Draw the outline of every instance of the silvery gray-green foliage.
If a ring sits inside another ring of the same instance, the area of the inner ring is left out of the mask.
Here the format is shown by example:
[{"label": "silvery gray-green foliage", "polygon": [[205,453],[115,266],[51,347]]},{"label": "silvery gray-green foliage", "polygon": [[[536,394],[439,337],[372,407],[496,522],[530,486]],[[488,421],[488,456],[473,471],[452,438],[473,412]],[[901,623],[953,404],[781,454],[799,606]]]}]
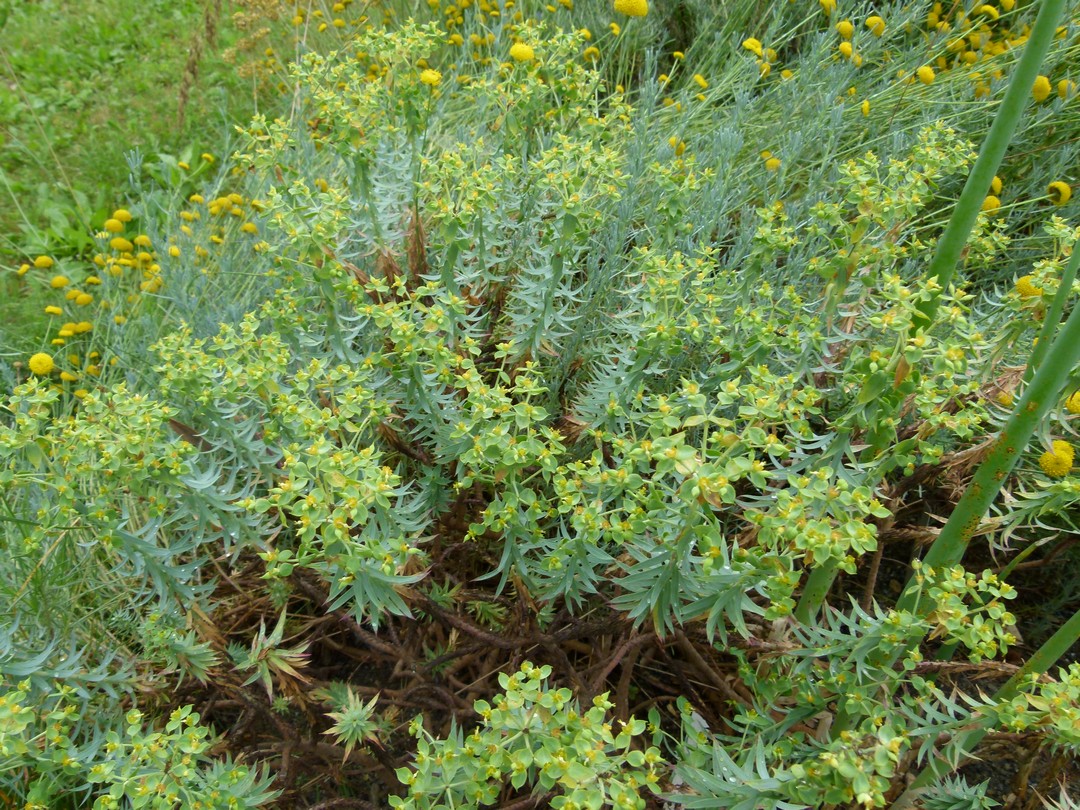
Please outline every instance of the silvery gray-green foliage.
[{"label": "silvery gray-green foliage", "polygon": [[[972,634],[965,618],[982,610],[976,586],[941,595],[937,622],[898,611],[829,608],[816,625],[785,625],[806,570],[828,563],[852,572],[859,557],[877,551],[886,477],[936,463],[992,428],[999,415],[984,394],[997,384],[998,366],[1022,358],[1025,332],[1008,324],[1033,315],[1039,302],[1012,291],[979,304],[961,287],[939,290],[919,278],[944,193],[970,161],[970,145],[940,123],[897,135],[888,161],[871,152],[838,163],[809,198],[779,203],[763,186],[744,193],[722,163],[670,146],[671,113],[654,108],[657,87],[633,100],[573,59],[584,36],[527,27],[537,64],[507,63],[425,85],[414,65],[440,47],[445,31],[408,24],[392,34],[375,28],[362,39],[364,54],[310,55],[296,71],[301,107],[295,120],[255,121],[237,160],[276,180],[265,192],[264,243],[251,267],[270,279],[273,293],[235,322],[181,327],[153,341],[152,388],[106,384],[59,419],[60,394],[34,382],[17,390],[0,431],[3,494],[18,492],[19,555],[4,576],[38,611],[60,591],[62,569],[92,562],[112,586],[103,598],[72,588],[70,622],[19,625],[6,675],[39,665],[64,678],[127,677],[92,648],[90,674],[68,668],[81,614],[102,611],[140,628],[154,665],[199,678],[216,665],[203,645],[182,633],[177,605],[205,606],[213,575],[199,563],[208,552],[259,552],[272,583],[306,568],[329,583],[331,604],[378,628],[388,613],[405,616],[425,580],[430,544],[446,514],[464,517],[468,529],[440,541],[472,543],[500,591],[514,577],[542,609],[564,603],[578,612],[602,601],[663,636],[702,619],[710,639],[754,638],[775,622],[786,657],[737,655],[753,700],[735,713],[745,739],[695,729],[678,753],[687,807],[879,805],[915,730],[927,740],[970,719],[972,712],[915,674],[921,636],[934,629],[951,642],[1005,638],[1001,612]],[[296,667],[300,648],[270,663],[279,641],[262,635],[235,662],[255,681]],[[970,246],[969,270],[986,268],[1008,244],[1002,226],[983,216]],[[478,791],[489,796],[505,774],[474,751],[461,761]],[[748,150],[750,125],[743,118],[718,129],[715,144]],[[941,306],[928,328],[911,333],[918,306],[936,297]],[[831,738],[825,720],[838,702],[849,714],[847,728]],[[1015,526],[1031,525],[1042,499],[1010,515]],[[894,703],[877,697],[883,680],[907,689]],[[441,751],[465,746],[463,736],[430,743]],[[1054,506],[1073,504],[1076,493],[1059,486]],[[885,666],[887,652],[904,660],[902,673]]]}]

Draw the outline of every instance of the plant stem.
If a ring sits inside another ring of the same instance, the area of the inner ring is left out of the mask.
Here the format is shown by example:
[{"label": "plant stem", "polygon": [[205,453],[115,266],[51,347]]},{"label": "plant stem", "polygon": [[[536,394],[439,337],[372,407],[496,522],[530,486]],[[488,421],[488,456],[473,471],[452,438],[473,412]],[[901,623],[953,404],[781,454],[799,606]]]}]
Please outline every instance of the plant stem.
[{"label": "plant stem", "polygon": [[[1054,406],[1080,356],[1080,307],[1075,307],[1045,355],[1044,363],[1038,368],[1011,416],[995,441],[989,454],[979,467],[970,484],[923,560],[924,566],[938,568],[954,565],[961,560],[970,539],[978,529],[981,520],[996,496],[1005,478],[1011,470],[1040,422]],[[918,590],[910,580],[897,605],[899,610],[913,610]],[[1058,290],[1058,299],[1067,296],[1071,291],[1063,286]]]},{"label": "plant stem", "polygon": [[[1065,0],[1043,0],[1024,50],[997,113],[947,225],[939,240],[928,270],[928,276],[937,280],[943,290],[949,286],[967,240],[981,210],[982,203],[1024,112],[1041,65],[1048,51],[1066,5]],[[922,317],[916,316],[915,327],[930,325],[938,306],[939,296],[935,296],[918,306]]]},{"label": "plant stem", "polygon": [[1048,350],[1053,331],[1060,322],[1066,299],[1070,293],[1080,265],[1080,243],[1074,243],[1071,258],[1064,271],[1060,281],[1058,290],[1048,310],[1045,314],[1035,347],[1029,359],[1023,378],[1025,382],[1029,381],[1043,360]]},{"label": "plant stem", "polygon": [[[1064,0],[1044,0],[1018,65],[958,201],[938,243],[927,272],[928,278],[936,280],[941,290],[946,290],[952,280],[955,268],[981,210],[982,203],[1022,116],[1038,71],[1048,51],[1066,4]],[[837,574],[838,563],[829,561],[811,572],[793,615],[803,624],[811,621],[824,601]],[[929,326],[937,309],[940,295],[935,295],[920,305],[914,323],[916,328]],[[1039,343],[1048,342],[1045,336]]]}]

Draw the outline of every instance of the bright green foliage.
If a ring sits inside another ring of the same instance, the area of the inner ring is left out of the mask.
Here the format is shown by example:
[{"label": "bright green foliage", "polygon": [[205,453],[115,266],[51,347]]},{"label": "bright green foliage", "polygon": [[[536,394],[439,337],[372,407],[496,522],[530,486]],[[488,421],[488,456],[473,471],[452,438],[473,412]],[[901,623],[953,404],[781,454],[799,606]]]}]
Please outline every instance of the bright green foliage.
[{"label": "bright green foliage", "polygon": [[916,603],[916,609],[926,613],[927,619],[934,628],[929,637],[961,642],[970,650],[970,660],[977,662],[985,658],[992,658],[1016,643],[1015,637],[1007,628],[1016,620],[1000,600],[1015,598],[1016,592],[1009,584],[1000,582],[996,575],[986,572],[978,577],[958,565],[939,572],[914,562],[915,581],[930,604],[925,606],[922,593]]},{"label": "bright green foliage", "polygon": [[338,711],[329,713],[326,715],[336,723],[324,733],[334,735],[338,742],[344,745],[346,758],[354,746],[376,740],[377,723],[371,719],[378,699],[377,695],[364,705],[352,690],[345,687],[345,701],[338,704]]},{"label": "bright green foliage", "polygon": [[[965,753],[963,732],[994,716],[933,683],[923,650],[962,644],[975,662],[1011,648],[1010,585],[949,566],[919,572],[919,608],[879,606],[884,587],[867,583],[862,606],[828,592],[837,571],[862,576],[895,522],[907,520],[920,488],[961,482],[1003,422],[1037,323],[1057,290],[1077,236],[1062,219],[1048,221],[1049,240],[1029,241],[1044,202],[1028,202],[1020,225],[1000,211],[980,214],[949,286],[924,273],[987,116],[984,104],[956,104],[939,84],[911,86],[929,106],[905,104],[893,80],[873,92],[898,115],[855,126],[842,96],[855,66],[820,54],[822,21],[798,11],[769,11],[772,40],[803,73],[788,84],[753,62],[709,80],[654,81],[652,58],[595,66],[581,57],[587,35],[534,20],[494,27],[470,59],[447,49],[460,23],[371,26],[346,50],[305,55],[294,68],[296,110],[290,119],[257,118],[243,133],[236,169],[257,178],[236,203],[219,184],[163,227],[178,243],[127,324],[115,320],[129,291],[123,244],[101,255],[103,311],[117,328],[112,365],[82,394],[38,376],[16,387],[0,422],[0,495],[11,562],[0,575],[19,612],[0,670],[46,696],[60,677],[85,701],[167,683],[172,674],[204,680],[229,662],[190,628],[188,611],[212,615],[216,570],[259,557],[277,625],[225,646],[239,683],[302,685],[308,640],[287,636],[291,589],[322,608],[314,583],[325,584],[331,607],[378,631],[472,616],[475,642],[524,622],[544,630],[555,614],[619,613],[652,644],[690,641],[738,663],[721,731],[683,702],[682,737],[664,764],[660,720],[650,716],[653,748],[635,745],[646,724],[612,722],[607,697],[583,711],[543,666],[500,675],[503,694],[475,705],[480,721],[437,740],[416,720],[417,756],[394,806],[424,808],[491,803],[513,791],[554,792],[553,807],[641,806],[643,789],[667,791],[685,807],[879,806],[908,766],[934,758],[939,735],[958,735],[943,755],[950,768]],[[1070,527],[1076,476],[1040,473],[1038,448],[1015,447],[1024,460],[984,530],[998,547]],[[364,702],[346,686],[331,697],[328,734],[349,753],[382,731],[378,699]],[[1045,444],[1075,431],[1074,415],[1056,394],[1038,432]],[[454,633],[416,654],[443,667],[463,647]],[[777,107],[801,109],[808,143],[768,114]],[[710,40],[712,65],[746,56]],[[899,38],[911,12],[897,10],[887,26]],[[755,172],[763,145],[785,157]],[[978,792],[957,788],[955,802],[982,805]],[[616,53],[644,29],[602,43]],[[635,78],[628,92],[610,82],[611,73]],[[867,58],[885,59],[884,44],[866,43]],[[535,58],[507,58],[519,40]],[[1069,690],[1037,700],[1076,702]],[[271,710],[289,713],[281,688]],[[25,749],[19,767],[38,767]]]},{"label": "bright green foliage", "polygon": [[645,803],[638,792],[644,787],[656,793],[663,760],[656,747],[634,748],[634,738],[646,730],[646,722],[632,718],[622,725],[606,716],[612,705],[605,694],[594,699],[592,706],[583,712],[568,689],[549,689],[547,681],[552,669],[525,663],[517,674],[500,674],[499,681],[505,693],[494,698],[492,702],[478,701],[474,707],[483,722],[470,734],[456,728],[447,740],[433,739],[424,728],[422,718],[417,718],[409,728],[419,742],[414,769],[399,769],[398,778],[409,787],[405,799],[391,797],[391,807],[407,810],[444,810],[455,807],[492,805],[506,782],[518,789],[533,786],[542,791],[556,791],[550,806],[559,810],[598,810],[603,807],[644,809]]},{"label": "bright green foliage", "polygon": [[199,715],[189,706],[174,710],[160,732],[144,725],[142,712],[133,709],[126,714],[122,725],[105,730],[94,728],[93,720],[82,714],[71,690],[64,687],[40,703],[30,701],[31,685],[24,681],[13,688],[0,686],[0,784],[6,784],[30,766],[36,779],[28,794],[28,807],[53,807],[65,782],[93,788],[99,795],[92,805],[95,810],[126,807],[170,810],[178,806],[211,810],[261,806],[270,803],[278,793],[270,789],[271,779],[257,769],[209,758],[214,740],[209,729],[199,724]]}]

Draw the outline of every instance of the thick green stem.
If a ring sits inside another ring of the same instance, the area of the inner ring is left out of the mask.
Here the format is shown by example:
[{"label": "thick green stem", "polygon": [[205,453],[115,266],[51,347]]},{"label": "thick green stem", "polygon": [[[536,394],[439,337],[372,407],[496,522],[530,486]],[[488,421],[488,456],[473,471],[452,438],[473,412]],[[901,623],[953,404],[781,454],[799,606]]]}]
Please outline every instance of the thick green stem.
[{"label": "thick green stem", "polygon": [[[981,520],[999,491],[1001,486],[1041,421],[1056,404],[1072,369],[1080,358],[1080,305],[1074,309],[1046,354],[1044,360],[994,444],[989,454],[977,470],[970,484],[923,560],[925,567],[938,568],[953,566],[961,560],[971,538],[978,530]],[[910,581],[897,606],[901,610],[913,611],[919,588]],[[1067,295],[1069,291],[1063,288],[1059,292],[1059,296]]]},{"label": "thick green stem", "polygon": [[[951,217],[938,243],[928,270],[928,276],[937,280],[943,290],[948,287],[994,176],[1020,122],[1042,63],[1049,49],[1066,5],[1065,0],[1044,0],[1014,74]],[[937,309],[939,297],[935,296],[919,306],[922,327],[930,324]]]},{"label": "thick green stem", "polygon": [[[1065,0],[1044,0],[1014,74],[958,201],[938,242],[927,272],[928,278],[935,279],[942,291],[950,285],[958,262],[979,214],[988,189],[1022,117],[1041,64],[1045,58],[1066,5]],[[831,561],[812,570],[794,613],[799,622],[807,623],[814,617],[825,599],[837,573],[838,563]],[[938,306],[940,296],[936,295],[920,305],[915,327],[925,327],[931,323]]]},{"label": "thick green stem", "polygon": [[[1078,611],[1046,642],[1028,660],[993,697],[992,704],[998,705],[1015,697],[1024,681],[1032,675],[1043,675],[1080,637],[1080,611]],[[912,807],[925,788],[952,770],[952,765],[944,758],[938,756],[917,776],[904,793],[892,803],[890,810],[907,810]],[[992,714],[978,718],[976,726],[959,733],[953,741],[961,750],[971,751],[989,731],[994,719]]]}]

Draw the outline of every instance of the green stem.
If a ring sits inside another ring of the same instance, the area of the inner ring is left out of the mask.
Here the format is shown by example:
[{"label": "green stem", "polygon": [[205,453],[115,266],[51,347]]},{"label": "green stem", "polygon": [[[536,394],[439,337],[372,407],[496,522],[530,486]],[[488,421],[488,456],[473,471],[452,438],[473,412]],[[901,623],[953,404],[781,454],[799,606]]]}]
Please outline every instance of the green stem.
[{"label": "green stem", "polygon": [[[938,243],[927,272],[928,278],[936,280],[942,291],[950,285],[958,262],[979,214],[988,189],[1021,119],[1042,62],[1047,54],[1066,4],[1064,0],[1044,0],[1014,74],[958,201]],[[794,613],[799,622],[810,622],[824,601],[837,574],[838,562],[829,561],[811,572]],[[915,321],[916,328],[929,326],[938,308],[939,295],[935,295],[919,306]]]},{"label": "green stem", "polygon": [[[949,286],[957,264],[979,214],[988,189],[1023,115],[1041,65],[1049,49],[1066,5],[1065,0],[1044,0],[1014,74],[951,217],[938,243],[928,270],[928,276],[937,280],[943,290]],[[922,318],[916,317],[916,326],[928,326],[938,308],[939,296],[935,296],[918,306]]]},{"label": "green stem", "polygon": [[[944,528],[923,559],[924,566],[937,569],[954,565],[961,560],[971,538],[977,531],[981,521],[1038,425],[1055,405],[1072,369],[1080,358],[1080,305],[1073,311],[1046,354],[1044,364],[1039,367],[1017,406],[996,440],[989,454],[976,471],[971,483],[954,509]],[[918,589],[910,581],[896,607],[900,610],[912,610]],[[1058,295],[1067,294],[1063,287]]]},{"label": "green stem", "polygon": [[1074,243],[1071,258],[1064,271],[1060,281],[1058,290],[1047,312],[1044,316],[1042,326],[1034,350],[1031,355],[1024,373],[1024,382],[1028,381],[1042,362],[1048,350],[1051,336],[1055,327],[1059,324],[1066,300],[1070,293],[1080,265],[1080,243]]},{"label": "green stem", "polygon": [[[991,705],[1000,705],[1016,696],[1022,684],[1032,675],[1043,675],[1080,637],[1080,611],[1078,611],[1046,642],[1028,660],[991,699]],[[915,779],[903,794],[894,801],[889,810],[907,810],[912,807],[925,788],[954,769],[946,759],[939,756],[934,759]],[[994,719],[993,713],[978,718],[976,726],[961,732],[954,737],[954,744],[964,751],[971,751],[989,731]]]}]

